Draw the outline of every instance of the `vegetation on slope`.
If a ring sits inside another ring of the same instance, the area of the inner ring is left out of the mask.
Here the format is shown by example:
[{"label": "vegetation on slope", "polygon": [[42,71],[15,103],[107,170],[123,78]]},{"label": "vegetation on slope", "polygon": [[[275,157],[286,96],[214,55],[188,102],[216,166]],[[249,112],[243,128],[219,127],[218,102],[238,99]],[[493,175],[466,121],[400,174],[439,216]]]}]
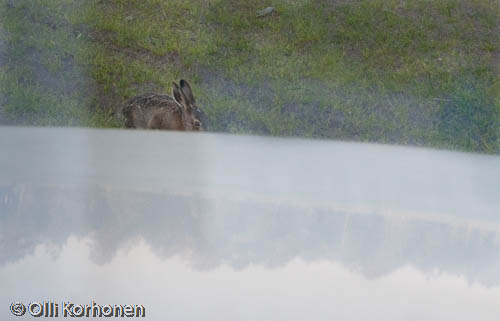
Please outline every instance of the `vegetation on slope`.
[{"label": "vegetation on slope", "polygon": [[[210,130],[227,132],[309,137],[431,146],[500,154],[500,3],[495,0],[272,0],[105,0],[0,0],[0,36],[5,63],[0,63],[0,102],[9,117],[18,122],[38,125],[120,127],[123,121],[118,117],[121,104],[134,95],[148,91],[170,92],[172,80],[185,78],[191,81],[200,104],[206,112]],[[255,12],[270,5],[276,7],[276,14],[258,18]]]}]

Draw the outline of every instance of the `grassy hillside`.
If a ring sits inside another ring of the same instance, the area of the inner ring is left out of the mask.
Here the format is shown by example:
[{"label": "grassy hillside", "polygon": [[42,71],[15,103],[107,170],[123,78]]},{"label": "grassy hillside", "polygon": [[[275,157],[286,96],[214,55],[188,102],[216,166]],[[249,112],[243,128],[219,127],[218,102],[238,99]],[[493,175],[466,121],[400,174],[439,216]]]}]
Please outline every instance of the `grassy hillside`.
[{"label": "grassy hillside", "polygon": [[[184,78],[191,81],[200,104],[206,112],[210,130],[227,132],[309,137],[421,145],[500,154],[500,3],[496,0],[265,0],[38,0],[0,0],[1,37],[5,64],[0,64],[0,102],[9,118],[17,122],[41,125],[120,127],[123,123],[116,113],[124,101],[134,95],[148,91],[170,92],[171,81]],[[272,5],[277,9],[273,15],[257,18],[256,11]]]}]

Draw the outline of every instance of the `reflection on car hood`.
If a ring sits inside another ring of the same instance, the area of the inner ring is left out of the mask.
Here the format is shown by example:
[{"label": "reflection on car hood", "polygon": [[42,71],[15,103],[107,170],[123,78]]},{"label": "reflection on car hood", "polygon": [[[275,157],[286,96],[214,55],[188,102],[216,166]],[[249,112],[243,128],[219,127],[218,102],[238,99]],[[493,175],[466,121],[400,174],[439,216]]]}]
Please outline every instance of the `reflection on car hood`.
[{"label": "reflection on car hood", "polygon": [[[380,145],[174,132],[18,128],[0,127],[0,254],[0,283],[7,288],[0,297],[2,310],[17,299],[42,300],[72,298],[86,302],[95,297],[113,304],[134,300],[158,311],[148,318],[160,321],[171,315],[179,319],[253,319],[257,318],[326,320],[332,317],[359,320],[373,317],[371,313],[352,312],[354,304],[330,309],[321,299],[310,301],[312,293],[318,292],[327,300],[345,301],[339,290],[362,299],[357,304],[378,308],[392,303],[402,295],[424,302],[426,320],[445,316],[460,319],[481,313],[484,321],[500,311],[473,305],[447,309],[440,314],[429,293],[450,293],[452,302],[478,297],[486,304],[500,293],[500,190],[500,157]],[[395,306],[394,320],[413,316],[411,306]],[[130,277],[144,285],[143,291],[118,281]],[[23,273],[36,276],[30,281],[18,276]],[[198,296],[212,292],[218,294],[209,298]],[[162,305],[171,306],[169,311],[159,311]],[[225,305],[227,315],[216,313]],[[70,284],[59,282],[62,273]],[[273,305],[257,299],[269,297]],[[379,290],[386,298],[374,298]],[[198,313],[192,313],[185,305],[191,305]],[[163,293],[171,285],[172,294]]]}]

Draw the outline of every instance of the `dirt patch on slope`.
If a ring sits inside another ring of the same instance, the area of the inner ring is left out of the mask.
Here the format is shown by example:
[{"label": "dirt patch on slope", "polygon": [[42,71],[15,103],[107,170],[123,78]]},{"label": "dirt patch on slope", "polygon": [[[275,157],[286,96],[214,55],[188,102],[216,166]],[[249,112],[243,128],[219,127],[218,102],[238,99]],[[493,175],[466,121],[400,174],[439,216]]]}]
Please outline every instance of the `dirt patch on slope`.
[{"label": "dirt patch on slope", "polygon": [[[0,26],[0,71],[7,63],[7,59],[5,51],[6,45],[6,44],[3,38],[3,30],[1,24]],[[7,119],[4,107],[4,99],[3,94],[0,90],[0,125],[9,125],[13,123]]]}]

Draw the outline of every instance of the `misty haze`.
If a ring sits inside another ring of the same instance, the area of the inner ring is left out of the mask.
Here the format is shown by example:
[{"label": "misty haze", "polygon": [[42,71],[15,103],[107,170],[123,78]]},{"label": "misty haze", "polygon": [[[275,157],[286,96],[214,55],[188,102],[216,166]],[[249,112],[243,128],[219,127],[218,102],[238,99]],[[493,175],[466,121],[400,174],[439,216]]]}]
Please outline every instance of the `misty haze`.
[{"label": "misty haze", "polygon": [[0,320],[34,316],[29,303],[50,310],[64,306],[141,306],[149,320],[495,320],[500,316],[500,24],[500,3],[496,0],[275,0],[271,2],[236,0],[0,0],[0,293]]}]

